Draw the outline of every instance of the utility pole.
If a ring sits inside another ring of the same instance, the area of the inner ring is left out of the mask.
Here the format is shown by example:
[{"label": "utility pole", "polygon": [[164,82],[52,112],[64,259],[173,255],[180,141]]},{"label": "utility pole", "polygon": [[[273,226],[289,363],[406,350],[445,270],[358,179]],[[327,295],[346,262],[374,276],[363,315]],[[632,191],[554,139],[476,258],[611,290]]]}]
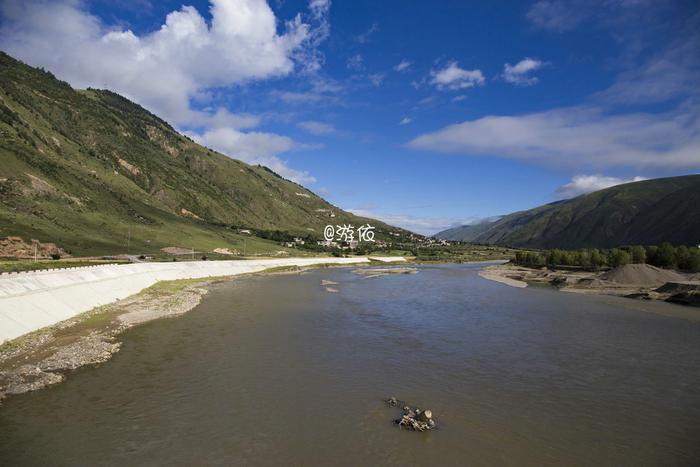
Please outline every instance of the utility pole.
[{"label": "utility pole", "polygon": [[127,248],[127,254],[130,254],[130,244],[131,230],[129,226],[128,231]]},{"label": "utility pole", "polygon": [[245,256],[245,244],[246,240],[244,237],[243,242],[243,256]]},{"label": "utility pole", "polygon": [[34,261],[36,264],[37,260],[37,245],[35,242],[34,247]]}]

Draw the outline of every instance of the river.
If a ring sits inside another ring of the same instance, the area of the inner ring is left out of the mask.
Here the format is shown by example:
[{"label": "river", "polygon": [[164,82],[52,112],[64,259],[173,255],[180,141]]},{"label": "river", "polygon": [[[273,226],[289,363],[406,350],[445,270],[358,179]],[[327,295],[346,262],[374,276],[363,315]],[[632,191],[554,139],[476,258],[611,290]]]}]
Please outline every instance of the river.
[{"label": "river", "polygon": [[[63,384],[6,400],[0,410],[0,465],[36,465],[459,465],[482,466],[699,465],[700,457],[700,323],[672,316],[677,305],[564,293],[542,288],[516,289],[478,277],[476,265],[421,266],[417,274],[364,278],[347,269],[317,270],[299,275],[251,276],[214,286],[199,306],[182,317],[152,322],[125,332],[123,349],[104,365],[74,371]],[[391,422],[400,413],[382,402],[390,395],[432,411],[439,427],[428,433],[405,432]],[[335,294],[320,285],[321,280],[335,280]]]}]

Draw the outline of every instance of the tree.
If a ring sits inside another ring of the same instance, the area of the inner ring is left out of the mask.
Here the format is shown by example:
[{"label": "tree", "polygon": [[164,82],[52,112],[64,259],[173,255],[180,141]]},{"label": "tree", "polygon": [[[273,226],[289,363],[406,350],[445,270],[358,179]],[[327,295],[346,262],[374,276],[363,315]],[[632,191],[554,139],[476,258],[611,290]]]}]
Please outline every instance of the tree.
[{"label": "tree", "polygon": [[610,265],[613,267],[617,267],[625,265],[631,263],[632,259],[631,255],[627,251],[615,248],[610,251]]},{"label": "tree", "polygon": [[590,260],[592,267],[596,270],[598,270],[602,267],[606,265],[606,260],[604,256],[600,252],[598,249],[592,249],[590,253]]},{"label": "tree", "polygon": [[646,256],[646,262],[651,265],[658,266],[658,255],[659,247],[657,246],[647,246],[646,248],[645,246]]},{"label": "tree", "polygon": [[591,269],[592,267],[591,259],[590,255],[590,251],[586,250],[582,250],[578,252],[577,253],[577,257],[576,261],[578,265],[585,269]]},{"label": "tree", "polygon": [[646,257],[646,252],[645,248],[639,245],[631,247],[629,251],[631,255],[632,263],[637,264],[642,264],[646,263],[647,258]]},{"label": "tree", "polygon": [[656,256],[657,266],[663,268],[672,269],[676,267],[677,265],[675,248],[668,242],[664,242],[659,248]]},{"label": "tree", "polygon": [[690,253],[690,249],[684,245],[680,245],[676,250],[676,264],[678,265],[678,269],[683,269],[688,270],[692,268],[690,262],[691,258]]},{"label": "tree", "polygon": [[561,265],[562,263],[562,251],[558,249],[554,249],[549,251],[548,251],[546,255],[546,263],[549,265]]},{"label": "tree", "polygon": [[689,255],[688,270],[692,272],[700,272],[700,248],[691,248],[689,251]]}]

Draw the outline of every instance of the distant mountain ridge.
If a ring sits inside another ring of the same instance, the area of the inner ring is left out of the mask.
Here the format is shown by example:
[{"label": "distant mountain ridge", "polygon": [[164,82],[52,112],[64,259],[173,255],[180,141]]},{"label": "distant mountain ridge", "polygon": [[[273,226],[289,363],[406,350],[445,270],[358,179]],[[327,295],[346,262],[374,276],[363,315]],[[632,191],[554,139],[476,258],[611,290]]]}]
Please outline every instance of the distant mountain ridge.
[{"label": "distant mountain ridge", "polygon": [[281,177],[268,168],[246,164],[199,145],[144,108],[113,92],[102,90],[75,90],[48,72],[30,67],[0,51],[0,237],[15,236],[53,242],[76,253],[102,253],[120,250],[128,242],[143,252],[171,245],[203,248],[245,245],[244,239],[231,227],[285,232],[322,237],[324,225],[346,223],[358,226],[368,222],[376,228],[377,238],[386,238],[389,230],[400,231],[379,221],[359,217],[335,207],[304,187]]},{"label": "distant mountain ridge", "polygon": [[458,227],[440,232],[434,236],[442,239],[522,247],[571,249],[589,247],[607,248],[635,244],[649,245],[658,244],[666,241],[677,245],[700,245],[700,175],[683,176],[648,180],[619,185],[577,197],[510,214],[495,221]]}]

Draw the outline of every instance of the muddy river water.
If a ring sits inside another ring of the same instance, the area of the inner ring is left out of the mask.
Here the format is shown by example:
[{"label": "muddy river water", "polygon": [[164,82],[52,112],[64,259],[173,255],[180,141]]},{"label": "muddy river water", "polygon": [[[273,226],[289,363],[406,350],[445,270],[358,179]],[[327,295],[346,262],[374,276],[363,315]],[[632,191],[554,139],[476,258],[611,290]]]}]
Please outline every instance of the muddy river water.
[{"label": "muddy river water", "polygon": [[[570,294],[539,288],[516,289],[480,278],[477,265],[421,266],[417,274],[364,278],[347,269],[318,270],[302,274],[244,278],[214,286],[199,306],[182,317],[152,322],[126,332],[122,349],[109,363],[72,372],[65,383],[29,394],[8,398],[0,409],[0,465],[459,465],[482,466],[699,465],[700,457],[700,322],[672,316],[676,305]],[[406,432],[391,423],[400,413],[382,402],[390,395],[432,410],[439,428],[427,433]],[[320,285],[322,279],[337,282],[335,294]]]}]

